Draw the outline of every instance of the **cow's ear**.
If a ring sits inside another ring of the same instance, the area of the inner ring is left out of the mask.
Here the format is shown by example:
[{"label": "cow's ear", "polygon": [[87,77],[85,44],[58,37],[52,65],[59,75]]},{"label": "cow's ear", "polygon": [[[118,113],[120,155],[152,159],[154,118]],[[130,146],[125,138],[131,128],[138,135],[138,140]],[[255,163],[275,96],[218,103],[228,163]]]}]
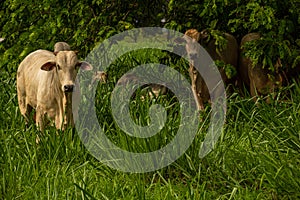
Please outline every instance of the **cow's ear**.
[{"label": "cow's ear", "polygon": [[200,35],[202,35],[198,32],[197,32],[194,37],[194,38],[198,43],[200,39]]},{"label": "cow's ear", "polygon": [[85,61],[81,62],[78,62],[76,66],[76,67],[81,69],[82,70],[87,70],[88,71],[93,69],[92,65],[87,62],[83,62]]},{"label": "cow's ear", "polygon": [[56,63],[54,62],[48,62],[46,63],[41,66],[41,70],[49,71],[53,70],[56,66]]}]

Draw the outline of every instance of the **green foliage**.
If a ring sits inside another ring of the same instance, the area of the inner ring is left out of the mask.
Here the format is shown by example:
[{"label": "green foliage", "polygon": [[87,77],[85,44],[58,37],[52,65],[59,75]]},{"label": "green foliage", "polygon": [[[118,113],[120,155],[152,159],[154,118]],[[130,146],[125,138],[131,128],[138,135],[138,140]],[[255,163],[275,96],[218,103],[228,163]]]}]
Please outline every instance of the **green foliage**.
[{"label": "green foliage", "polygon": [[248,55],[256,61],[261,61],[273,70],[272,60],[282,59],[283,66],[288,68],[297,65],[300,48],[298,32],[300,31],[300,2],[296,0],[281,1],[273,0],[261,1],[251,0],[243,1],[205,0],[200,2],[192,0],[184,1],[173,0],[165,1],[158,0],[152,1],[146,0],[123,1],[119,0],[111,1],[88,0],[78,1],[71,0],[63,3],[57,0],[30,1],[12,0],[5,0],[0,3],[1,7],[0,12],[1,16],[0,21],[1,28],[0,36],[6,40],[0,43],[0,65],[8,70],[15,70],[19,62],[30,52],[40,48],[52,50],[55,42],[60,41],[66,41],[71,44],[73,49],[79,50],[81,56],[85,56],[97,44],[107,38],[122,31],[136,27],[153,26],[161,26],[183,32],[191,27],[200,30],[207,29],[232,33],[240,40],[243,35],[250,32],[259,32],[264,38],[254,49],[264,53],[256,53],[249,49]]},{"label": "green foliage", "polygon": [[166,27],[176,27],[176,30],[184,31],[190,28],[195,28],[200,31],[204,29],[217,30],[219,31],[233,33],[239,41],[245,34],[252,32],[258,32],[263,36],[262,40],[252,42],[253,49],[247,48],[247,55],[256,62],[261,62],[273,71],[277,71],[274,67],[274,61],[280,58],[283,66],[282,70],[293,67],[298,63],[298,58],[300,51],[300,45],[296,42],[300,39],[298,33],[300,30],[300,4],[299,0],[278,1],[276,0],[259,1],[255,0],[240,1],[240,0],[229,1],[219,0],[189,1],[182,2],[171,0],[168,6],[169,10],[168,14],[168,18],[172,19],[172,26]]},{"label": "green foliage", "polygon": [[223,61],[217,60],[216,59],[215,63],[218,68],[224,69],[226,76],[227,77],[230,79],[235,77],[237,74],[237,69],[233,66],[230,64],[225,64]]},{"label": "green foliage", "polygon": [[229,24],[233,33],[240,33],[257,32],[261,34],[262,38],[251,42],[244,47],[247,56],[253,60],[255,64],[260,63],[265,67],[267,66],[271,71],[278,71],[278,67],[274,65],[278,59],[281,59],[282,68],[279,70],[284,70],[295,66],[295,60],[300,52],[299,46],[296,42],[298,39],[298,35],[295,35],[295,32],[299,31],[299,22],[294,19],[299,17],[298,8],[291,8],[290,5],[297,4],[297,1],[285,1],[285,3],[277,1],[270,0],[268,1],[250,1],[246,4],[240,6],[231,13],[231,16],[236,18],[228,20],[228,26]]},{"label": "green foliage", "polygon": [[207,29],[208,36],[206,40],[207,42],[207,43],[211,40],[215,40],[215,44],[217,52],[221,51],[225,49],[227,45],[227,41],[225,37],[224,38],[224,33],[219,30]]},{"label": "green foliage", "polygon": [[[30,1],[26,0],[7,0],[1,2],[0,15],[1,13],[0,24],[2,28],[0,32],[0,37],[5,38],[4,42],[0,43],[0,54],[2,54],[0,61],[0,66],[9,69],[15,70],[22,59],[31,52],[37,49],[44,49],[53,50],[54,43],[60,41],[65,41],[69,43],[73,49],[79,50],[80,56],[85,56],[96,44],[113,35],[122,31],[141,26],[154,26],[159,24],[164,12],[162,2],[158,1],[140,1],[142,0],[128,1],[119,0],[113,1],[105,1],[91,0],[76,1],[72,0],[65,2],[57,0]],[[155,7],[155,11],[150,9]]]}]

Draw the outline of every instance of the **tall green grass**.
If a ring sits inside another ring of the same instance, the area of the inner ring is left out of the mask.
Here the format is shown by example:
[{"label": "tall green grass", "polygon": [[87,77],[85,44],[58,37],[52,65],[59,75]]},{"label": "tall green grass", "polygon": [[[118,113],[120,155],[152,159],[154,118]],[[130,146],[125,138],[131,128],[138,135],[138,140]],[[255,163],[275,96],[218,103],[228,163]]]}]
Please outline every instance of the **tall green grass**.
[{"label": "tall green grass", "polygon": [[[3,67],[0,72],[1,111],[0,120],[0,199],[196,199],[300,199],[300,86],[295,83],[280,94],[282,98],[275,99],[271,104],[266,104],[261,98],[255,103],[250,97],[241,97],[235,93],[228,97],[227,114],[224,130],[214,150],[203,159],[198,158],[200,144],[204,137],[209,124],[209,106],[203,115],[203,119],[196,137],[193,143],[185,154],[168,167],[152,172],[140,174],[126,173],[110,168],[97,160],[87,151],[74,130],[69,129],[63,132],[57,131],[52,127],[47,128],[45,134],[41,134],[33,123],[25,130],[24,120],[18,110],[15,80],[15,74],[8,73]],[[153,99],[147,98],[143,101],[139,98],[132,99],[132,115],[138,124],[148,124],[148,110],[151,104],[160,103],[165,106],[168,112],[168,117],[166,125],[158,135],[147,139],[139,139],[128,136],[116,126],[110,111],[110,95],[118,78],[125,72],[117,69],[131,68],[139,64],[130,59],[131,54],[109,69],[109,79],[107,84],[99,84],[95,100],[99,123],[103,126],[107,136],[116,144],[122,148],[137,152],[146,152],[155,150],[167,144],[175,136],[179,123],[177,99],[171,94]],[[146,57],[158,57],[157,53],[149,52]],[[41,138],[38,146],[35,141],[37,135]],[[171,66],[177,68],[178,64]],[[142,62],[150,62],[150,59]]]}]

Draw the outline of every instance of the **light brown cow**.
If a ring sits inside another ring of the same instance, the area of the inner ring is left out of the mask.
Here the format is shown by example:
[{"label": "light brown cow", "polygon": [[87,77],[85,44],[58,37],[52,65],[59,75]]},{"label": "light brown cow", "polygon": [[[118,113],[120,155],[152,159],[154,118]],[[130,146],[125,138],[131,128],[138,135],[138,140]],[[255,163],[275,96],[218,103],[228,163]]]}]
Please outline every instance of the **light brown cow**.
[{"label": "light brown cow", "polygon": [[79,61],[75,52],[73,51],[60,51],[56,53],[44,50],[38,50],[31,53],[20,63],[17,74],[17,87],[19,107],[21,113],[25,118],[26,122],[28,122],[30,113],[33,107],[36,111],[36,123],[40,130],[43,131],[47,117],[55,122],[56,128],[64,130],[69,125],[73,126],[75,118],[78,118],[78,106],[73,107],[74,118],[72,112],[72,95],[75,95],[75,99],[80,97],[79,84],[76,80],[77,70],[79,67],[83,70],[91,70],[92,66],[88,63]]},{"label": "light brown cow", "polygon": [[[209,92],[204,80],[194,66],[193,63],[198,56],[197,55],[200,51],[198,41],[205,48],[211,57],[214,61],[219,60],[226,64],[230,64],[235,68],[237,68],[238,56],[238,44],[235,38],[231,35],[227,33],[224,33],[224,37],[227,41],[227,43],[223,49],[218,50],[214,39],[209,40],[207,43],[203,41],[208,38],[208,34],[206,30],[199,32],[195,29],[191,29],[186,32],[184,38],[186,42],[186,50],[190,60],[191,60],[189,70],[189,74],[191,78],[192,84],[192,90],[199,110],[204,110],[204,103],[209,101],[210,97]],[[228,77],[227,77],[224,69],[219,67],[220,74],[225,84],[228,84],[234,81]]]},{"label": "light brown cow", "polygon": [[[273,93],[275,89],[281,86],[283,81],[283,75],[277,71],[273,72],[270,71],[267,66],[263,68],[261,62],[254,66],[250,58],[245,57],[244,52],[243,45],[247,42],[257,40],[261,37],[259,33],[249,33],[242,38],[240,46],[239,73],[240,76],[246,86],[250,87],[250,93],[252,97],[255,97],[254,99],[255,101],[257,95],[267,95]],[[274,64],[274,68],[277,69],[281,66],[281,62],[279,58],[278,58],[276,63]],[[267,102],[271,101],[268,97]]]}]

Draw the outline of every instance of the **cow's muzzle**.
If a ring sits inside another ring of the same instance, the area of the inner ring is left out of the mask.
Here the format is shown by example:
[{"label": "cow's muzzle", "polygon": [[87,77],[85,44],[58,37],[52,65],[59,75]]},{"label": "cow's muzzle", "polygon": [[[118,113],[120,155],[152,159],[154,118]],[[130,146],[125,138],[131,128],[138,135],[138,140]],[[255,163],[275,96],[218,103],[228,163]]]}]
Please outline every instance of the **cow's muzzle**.
[{"label": "cow's muzzle", "polygon": [[198,56],[198,54],[196,53],[191,53],[190,55],[189,53],[189,58],[194,61],[195,60],[197,60]]},{"label": "cow's muzzle", "polygon": [[73,92],[74,90],[74,85],[64,85],[63,89],[64,87],[64,92]]}]

